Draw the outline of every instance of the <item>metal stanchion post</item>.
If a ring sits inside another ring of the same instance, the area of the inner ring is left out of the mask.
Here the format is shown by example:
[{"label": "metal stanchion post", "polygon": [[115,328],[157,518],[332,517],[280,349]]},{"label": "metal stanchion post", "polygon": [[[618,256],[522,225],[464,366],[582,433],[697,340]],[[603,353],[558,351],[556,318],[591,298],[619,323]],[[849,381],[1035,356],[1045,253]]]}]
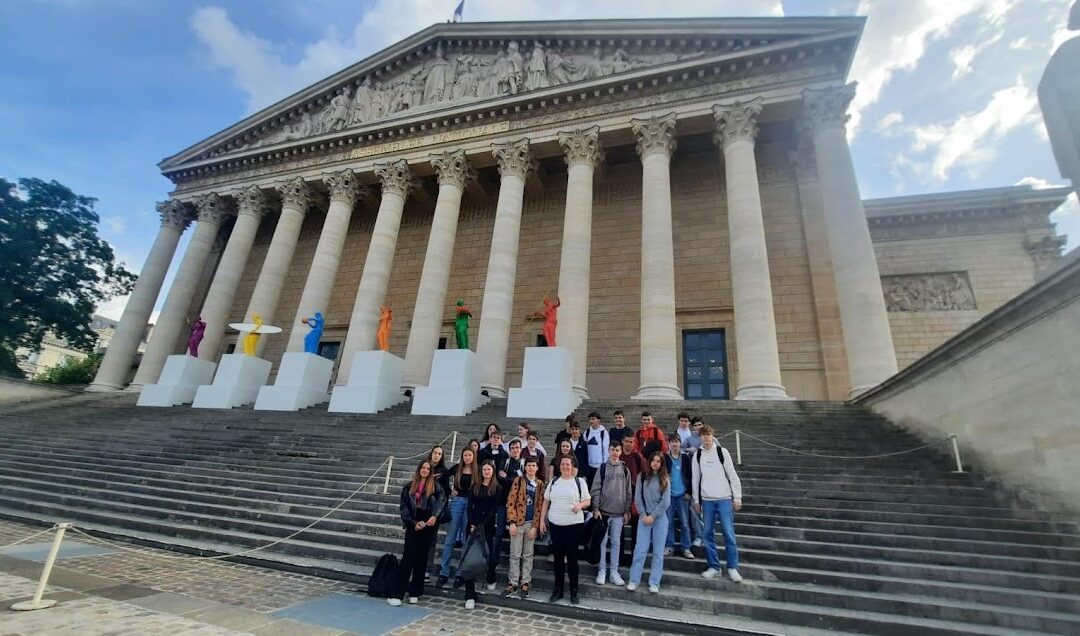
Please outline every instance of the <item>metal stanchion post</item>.
[{"label": "metal stanchion post", "polygon": [[449,455],[451,465],[455,460],[456,446],[458,433],[455,430],[452,435],[452,440],[450,456]]},{"label": "metal stanchion post", "polygon": [[57,601],[42,598],[49,577],[66,531],[73,526],[69,523],[59,523],[57,527],[57,531],[51,546],[32,600],[12,604],[11,609],[15,611],[28,611],[49,608],[56,605]]},{"label": "metal stanchion post", "polygon": [[394,458],[391,454],[388,459],[387,466],[387,470],[384,483],[383,492],[384,495],[389,493],[389,485],[391,472],[393,465]]},{"label": "metal stanchion post", "polygon": [[957,435],[954,433],[948,436],[951,442],[952,447],[956,464],[956,469],[953,473],[965,473],[962,462],[957,440]]},{"label": "metal stanchion post", "polygon": [[737,465],[742,465],[741,444],[741,434],[740,430],[736,429],[735,431],[736,445],[736,459]]}]

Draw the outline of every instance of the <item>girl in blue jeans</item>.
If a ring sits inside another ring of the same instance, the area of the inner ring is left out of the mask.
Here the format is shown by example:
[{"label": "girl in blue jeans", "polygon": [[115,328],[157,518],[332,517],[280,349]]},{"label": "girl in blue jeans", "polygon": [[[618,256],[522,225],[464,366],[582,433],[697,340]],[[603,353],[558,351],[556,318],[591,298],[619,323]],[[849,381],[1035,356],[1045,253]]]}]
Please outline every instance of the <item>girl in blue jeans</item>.
[{"label": "girl in blue jeans", "polygon": [[444,490],[449,498],[450,521],[446,533],[442,552],[439,576],[436,583],[436,587],[443,587],[450,577],[450,564],[453,553],[455,538],[465,531],[467,524],[467,515],[470,493],[474,475],[478,475],[478,468],[476,462],[476,450],[470,445],[462,450],[461,459],[447,474],[447,481],[444,485]]},{"label": "girl in blue jeans", "polygon": [[639,515],[637,537],[627,590],[631,591],[635,590],[642,577],[646,557],[651,546],[652,558],[649,585],[650,592],[658,593],[663,573],[665,545],[668,531],[668,523],[667,510],[670,505],[670,481],[662,452],[653,452],[638,478],[634,496]]}]

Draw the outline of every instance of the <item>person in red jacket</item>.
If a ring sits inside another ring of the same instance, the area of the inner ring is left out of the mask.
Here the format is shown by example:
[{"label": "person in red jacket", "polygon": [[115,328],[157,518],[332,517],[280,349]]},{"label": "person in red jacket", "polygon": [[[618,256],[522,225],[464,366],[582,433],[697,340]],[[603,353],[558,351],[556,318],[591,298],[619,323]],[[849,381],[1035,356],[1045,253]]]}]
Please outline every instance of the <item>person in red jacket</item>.
[{"label": "person in red jacket", "polygon": [[637,450],[642,453],[644,457],[649,457],[656,452],[667,453],[667,447],[666,436],[663,430],[655,424],[652,414],[648,411],[644,411],[641,416],[642,422],[642,426],[634,434],[637,445]]}]

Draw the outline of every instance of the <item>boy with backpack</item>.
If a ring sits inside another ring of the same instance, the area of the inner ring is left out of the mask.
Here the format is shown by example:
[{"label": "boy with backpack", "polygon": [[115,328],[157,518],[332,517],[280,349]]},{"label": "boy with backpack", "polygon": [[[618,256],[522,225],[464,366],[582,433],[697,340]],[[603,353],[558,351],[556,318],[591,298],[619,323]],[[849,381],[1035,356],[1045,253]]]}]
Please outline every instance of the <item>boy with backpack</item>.
[{"label": "boy with backpack", "polygon": [[507,498],[506,513],[510,533],[509,582],[503,596],[510,596],[517,592],[522,600],[529,598],[535,542],[539,532],[540,505],[536,495],[542,494],[544,482],[537,477],[539,464],[536,458],[527,458],[524,465],[524,475],[514,478]]},{"label": "boy with backpack", "polygon": [[642,421],[642,425],[634,435],[636,442],[638,451],[645,457],[651,457],[654,452],[667,453],[666,437],[664,431],[656,424],[650,411],[643,411],[641,417]]},{"label": "boy with backpack", "polygon": [[[618,445],[610,445],[608,452],[609,459],[598,468],[591,490],[592,510],[596,517],[607,521],[607,532],[600,549],[599,569],[596,581],[598,585],[603,585],[609,578],[613,584],[621,586],[625,584],[618,572],[623,527],[629,520],[633,498],[630,472],[626,465],[621,461],[622,447]],[[611,549],[604,550],[609,544]]]},{"label": "boy with backpack", "polygon": [[729,578],[738,584],[743,580],[738,571],[738,554],[734,526],[734,512],[742,509],[742,494],[741,483],[730,454],[715,441],[711,427],[703,426],[700,432],[702,440],[702,447],[687,457],[692,462],[692,490],[695,509],[704,513],[704,534],[707,562],[707,568],[701,575],[709,580],[720,573],[720,565],[715,540],[715,524],[719,518],[724,538],[726,562]]}]

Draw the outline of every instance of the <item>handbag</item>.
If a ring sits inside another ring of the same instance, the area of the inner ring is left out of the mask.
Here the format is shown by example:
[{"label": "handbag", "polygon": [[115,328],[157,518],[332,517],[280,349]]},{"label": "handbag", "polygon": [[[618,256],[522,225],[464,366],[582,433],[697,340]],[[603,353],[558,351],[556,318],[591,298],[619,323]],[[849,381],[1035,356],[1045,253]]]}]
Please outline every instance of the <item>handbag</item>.
[{"label": "handbag", "polygon": [[489,554],[484,527],[479,527],[468,537],[457,571],[459,576],[466,580],[475,580],[486,576]]}]

